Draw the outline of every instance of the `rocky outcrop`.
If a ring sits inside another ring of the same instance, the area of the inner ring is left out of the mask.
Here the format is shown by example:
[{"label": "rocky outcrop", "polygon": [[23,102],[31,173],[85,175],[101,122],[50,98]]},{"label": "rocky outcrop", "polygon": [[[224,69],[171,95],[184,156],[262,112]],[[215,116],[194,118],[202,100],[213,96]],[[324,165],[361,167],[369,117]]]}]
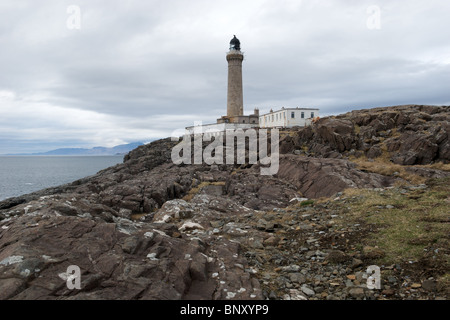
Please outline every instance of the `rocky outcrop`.
[{"label": "rocky outcrop", "polygon": [[[293,259],[324,262],[358,265],[356,258],[317,246],[318,235],[323,236],[332,226],[327,222],[336,216],[329,210],[315,212],[311,219],[308,207],[301,206],[308,199],[335,196],[347,188],[386,188],[403,179],[396,176],[386,176],[360,170],[348,157],[365,155],[369,158],[388,155],[394,163],[410,165],[448,160],[448,107],[411,106],[356,111],[341,116],[325,118],[310,127],[290,131],[281,138],[278,174],[271,176],[260,175],[260,164],[224,165],[175,165],[171,160],[171,150],[177,144],[169,139],[159,140],[137,148],[125,156],[123,163],[101,171],[97,174],[71,183],[0,202],[0,299],[256,299],[271,298],[302,299],[317,297],[321,286],[304,285],[305,275]],[[267,261],[291,281],[281,295],[274,296],[262,289],[273,272],[267,269],[261,273]],[[69,289],[66,285],[68,277],[67,267],[77,265],[81,271],[81,289]],[[446,177],[448,173],[437,169],[409,166],[407,172],[430,178]],[[364,296],[366,292],[353,288],[352,294],[341,296]],[[295,203],[300,205],[293,213],[284,209]],[[334,272],[324,267],[314,265],[324,272]],[[261,259],[260,250],[266,252]]]},{"label": "rocky outcrop", "polygon": [[383,176],[378,174],[363,172],[357,169],[355,164],[347,160],[339,159],[325,159],[300,157],[293,155],[282,155],[280,159],[280,165],[278,177],[286,181],[292,182],[305,197],[310,198],[329,197],[347,188],[368,188],[385,187],[393,184],[396,179],[392,177]]},{"label": "rocky outcrop", "polygon": [[450,163],[450,142],[449,138],[450,126],[450,106],[444,106],[440,107],[436,106],[409,105],[384,108],[377,108],[366,110],[359,110],[333,117],[328,117],[321,119],[311,126],[299,130],[290,137],[282,141],[280,149],[282,153],[292,153],[296,150],[301,151],[307,149],[306,154],[317,157],[334,158],[340,158],[353,155],[357,157],[365,155],[369,158],[375,158],[385,154],[394,163],[404,165],[429,164],[439,161],[445,163]]},{"label": "rocky outcrop", "polygon": [[[65,197],[44,197],[25,206],[20,206],[15,210],[24,212],[1,220],[0,239],[0,299],[186,299],[262,299],[258,281],[251,279],[249,273],[245,272],[246,260],[240,254],[240,246],[226,239],[204,231],[201,235],[197,232],[198,225],[188,229],[185,223],[179,226],[165,222],[134,222],[127,219],[113,218],[113,222],[106,222],[99,216],[86,212],[77,214],[67,208],[76,207]],[[67,267],[75,265],[81,269],[81,290],[67,288]]]}]

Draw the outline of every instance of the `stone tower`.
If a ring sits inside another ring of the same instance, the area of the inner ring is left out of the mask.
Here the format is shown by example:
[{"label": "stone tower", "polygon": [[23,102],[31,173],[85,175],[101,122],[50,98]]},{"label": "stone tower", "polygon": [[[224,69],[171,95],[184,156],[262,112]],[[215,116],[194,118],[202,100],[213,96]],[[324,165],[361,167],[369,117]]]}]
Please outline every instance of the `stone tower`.
[{"label": "stone tower", "polygon": [[227,105],[227,116],[231,122],[238,122],[235,117],[243,116],[243,97],[242,74],[242,62],[244,58],[243,54],[240,50],[240,41],[234,36],[230,43],[230,47],[229,51],[226,56],[228,63],[228,82]]}]

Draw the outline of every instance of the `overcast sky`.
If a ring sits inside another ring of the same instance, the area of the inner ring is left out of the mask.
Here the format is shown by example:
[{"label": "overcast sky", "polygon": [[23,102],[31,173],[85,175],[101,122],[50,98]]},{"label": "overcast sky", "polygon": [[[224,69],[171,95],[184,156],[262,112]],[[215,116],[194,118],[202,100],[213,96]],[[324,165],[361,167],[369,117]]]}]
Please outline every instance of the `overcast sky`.
[{"label": "overcast sky", "polygon": [[247,115],[256,107],[263,113],[282,107],[320,107],[322,115],[337,114],[356,109],[405,104],[450,105],[450,1],[334,0],[271,0],[267,1],[225,0],[126,1],[0,0],[0,154],[45,151],[61,147],[81,147],[110,146],[137,141],[148,141],[169,136],[173,131],[200,121],[211,123],[226,113],[227,67],[225,56],[234,33],[240,39],[245,58],[243,64],[244,108]]}]

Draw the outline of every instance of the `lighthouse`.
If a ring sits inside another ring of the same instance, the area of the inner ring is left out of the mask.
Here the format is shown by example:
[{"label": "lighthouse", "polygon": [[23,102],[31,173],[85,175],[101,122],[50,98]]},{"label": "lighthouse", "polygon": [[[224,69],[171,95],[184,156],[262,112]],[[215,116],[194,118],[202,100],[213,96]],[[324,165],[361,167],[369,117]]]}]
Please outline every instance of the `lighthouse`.
[{"label": "lighthouse", "polygon": [[242,72],[242,63],[244,56],[240,49],[240,42],[234,34],[233,38],[230,42],[229,52],[227,53],[226,58],[228,65],[228,80],[227,103],[227,117],[229,117],[232,123],[233,121],[237,117],[244,115],[243,100]]},{"label": "lighthouse", "polygon": [[228,63],[228,77],[227,100],[227,115],[217,119],[217,123],[224,123],[243,124],[249,127],[258,126],[259,116],[259,110],[255,109],[254,114],[248,115],[244,115],[243,91],[242,70],[242,62],[244,59],[244,55],[241,51],[241,44],[238,38],[234,35],[229,44],[229,50],[226,55],[226,59]]}]

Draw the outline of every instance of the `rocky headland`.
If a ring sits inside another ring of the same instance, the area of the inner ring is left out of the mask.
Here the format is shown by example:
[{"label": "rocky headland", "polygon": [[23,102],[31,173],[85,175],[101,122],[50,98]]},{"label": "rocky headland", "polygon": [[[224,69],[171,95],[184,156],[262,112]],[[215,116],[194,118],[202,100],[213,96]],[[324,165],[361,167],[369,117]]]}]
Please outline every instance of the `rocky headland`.
[{"label": "rocky headland", "polygon": [[[171,162],[171,150],[178,143],[164,139],[138,147],[126,155],[123,163],[72,183],[0,202],[0,299],[255,299],[289,299],[293,300],[340,299],[449,299],[449,275],[450,133],[450,107],[409,105],[353,111],[342,115],[322,118],[308,127],[281,131],[279,169],[275,176],[261,176],[258,165],[177,165]],[[381,271],[381,288],[367,289],[367,266],[378,265]],[[67,289],[67,270],[73,264],[81,269],[81,289]]]}]

